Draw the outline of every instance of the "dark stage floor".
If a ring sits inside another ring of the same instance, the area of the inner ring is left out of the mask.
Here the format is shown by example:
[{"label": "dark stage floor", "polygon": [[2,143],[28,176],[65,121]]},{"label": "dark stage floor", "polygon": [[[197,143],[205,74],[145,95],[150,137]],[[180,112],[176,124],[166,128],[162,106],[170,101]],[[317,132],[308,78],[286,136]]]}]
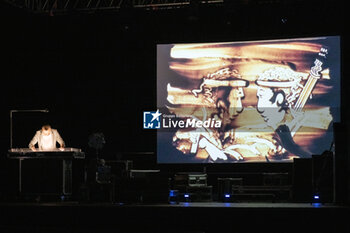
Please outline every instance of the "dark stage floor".
[{"label": "dark stage floor", "polygon": [[55,203],[0,203],[1,219],[0,232],[86,232],[163,232],[168,233],[179,232],[183,233],[214,232],[284,232],[350,232],[349,222],[350,212],[349,207],[326,204],[313,205],[309,203],[220,203],[212,202],[168,204],[137,204],[81,203],[71,202]]}]

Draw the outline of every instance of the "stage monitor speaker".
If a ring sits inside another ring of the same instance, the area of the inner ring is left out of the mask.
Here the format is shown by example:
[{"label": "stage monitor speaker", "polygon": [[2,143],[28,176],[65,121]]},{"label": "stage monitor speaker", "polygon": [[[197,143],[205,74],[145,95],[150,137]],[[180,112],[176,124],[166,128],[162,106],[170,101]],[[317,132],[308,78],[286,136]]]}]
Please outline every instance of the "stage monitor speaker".
[{"label": "stage monitor speaker", "polygon": [[320,155],[312,155],[312,188],[313,192],[312,195],[315,196],[315,195],[319,196],[319,202],[326,203],[332,203],[334,195],[333,168],[333,153],[330,151],[326,151]]},{"label": "stage monitor speaker", "polygon": [[118,197],[115,199],[118,201],[128,203],[168,203],[169,191],[169,180],[166,174],[161,173],[160,170],[142,170],[130,169],[130,178],[121,183],[117,188],[121,190],[117,193]]},{"label": "stage monitor speaker", "polygon": [[236,190],[236,187],[241,188],[243,184],[243,178],[218,178],[218,186],[217,184],[218,189],[217,194],[218,192],[218,200],[221,201],[227,200],[227,194],[230,198],[230,196],[234,195],[234,190]]},{"label": "stage monitor speaker", "polygon": [[347,129],[345,124],[341,123],[333,123],[334,137],[334,146],[335,150],[334,161],[334,201],[339,204],[348,202],[350,204],[350,198],[348,194],[350,187],[350,178],[349,180],[350,172],[350,167],[347,150],[347,146],[349,146],[347,142],[347,134],[346,136]]},{"label": "stage monitor speaker", "polygon": [[294,203],[295,202],[311,202],[312,200],[312,159],[310,158],[294,158],[293,163],[292,189],[292,194]]}]

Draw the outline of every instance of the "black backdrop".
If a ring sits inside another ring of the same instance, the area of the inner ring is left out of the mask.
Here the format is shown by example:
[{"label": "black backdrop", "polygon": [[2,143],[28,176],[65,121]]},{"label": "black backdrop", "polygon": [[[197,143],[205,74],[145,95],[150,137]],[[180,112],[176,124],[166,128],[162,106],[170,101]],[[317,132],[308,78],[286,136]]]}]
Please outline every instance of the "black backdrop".
[{"label": "black backdrop", "polygon": [[[156,43],[229,41],[329,35],[342,35],[342,77],[342,90],[345,94],[348,88],[346,79],[348,72],[346,68],[348,49],[345,22],[348,17],[341,1],[240,1],[236,4],[219,7],[206,7],[165,10],[154,10],[133,9],[118,11],[72,12],[62,15],[35,15],[27,11],[11,7],[5,3],[1,3],[1,58],[2,56],[0,93],[1,107],[0,155],[4,157],[9,146],[9,109],[36,109],[49,108],[49,113],[36,114],[38,118],[24,113],[14,113],[14,145],[24,148],[41,124],[41,119],[59,130],[69,147],[76,147],[88,151],[88,136],[94,132],[103,132],[107,140],[102,156],[112,159],[117,153],[151,151],[156,150],[156,132],[142,129],[142,111],[156,109]],[[346,119],[347,108],[343,108],[342,119]],[[346,99],[342,94],[342,106],[346,106]]]}]

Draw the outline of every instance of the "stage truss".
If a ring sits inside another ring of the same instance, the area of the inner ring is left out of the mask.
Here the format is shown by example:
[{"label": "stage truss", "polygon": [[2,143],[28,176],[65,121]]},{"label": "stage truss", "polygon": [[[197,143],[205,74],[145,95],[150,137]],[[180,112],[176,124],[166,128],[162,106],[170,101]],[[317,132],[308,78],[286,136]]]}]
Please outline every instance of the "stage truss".
[{"label": "stage truss", "polygon": [[65,13],[75,11],[92,12],[99,11],[112,10],[117,11],[121,9],[129,8],[150,10],[173,9],[181,8],[185,7],[203,5],[219,5],[225,2],[222,0],[209,0],[205,1],[195,0],[5,0],[10,4],[16,7],[28,10],[34,13]]}]

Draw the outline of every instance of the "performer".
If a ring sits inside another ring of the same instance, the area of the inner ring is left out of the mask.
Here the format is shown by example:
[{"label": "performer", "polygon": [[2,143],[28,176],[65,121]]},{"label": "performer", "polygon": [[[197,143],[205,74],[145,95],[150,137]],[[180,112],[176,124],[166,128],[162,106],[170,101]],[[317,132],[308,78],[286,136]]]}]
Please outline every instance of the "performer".
[{"label": "performer", "polygon": [[36,149],[35,144],[39,144],[38,145],[39,150],[55,150],[56,148],[56,143],[57,141],[60,145],[60,150],[64,150],[65,144],[63,140],[60,135],[56,129],[52,129],[50,125],[43,125],[41,129],[42,130],[38,130],[29,144],[29,148],[33,150],[34,152]]}]

